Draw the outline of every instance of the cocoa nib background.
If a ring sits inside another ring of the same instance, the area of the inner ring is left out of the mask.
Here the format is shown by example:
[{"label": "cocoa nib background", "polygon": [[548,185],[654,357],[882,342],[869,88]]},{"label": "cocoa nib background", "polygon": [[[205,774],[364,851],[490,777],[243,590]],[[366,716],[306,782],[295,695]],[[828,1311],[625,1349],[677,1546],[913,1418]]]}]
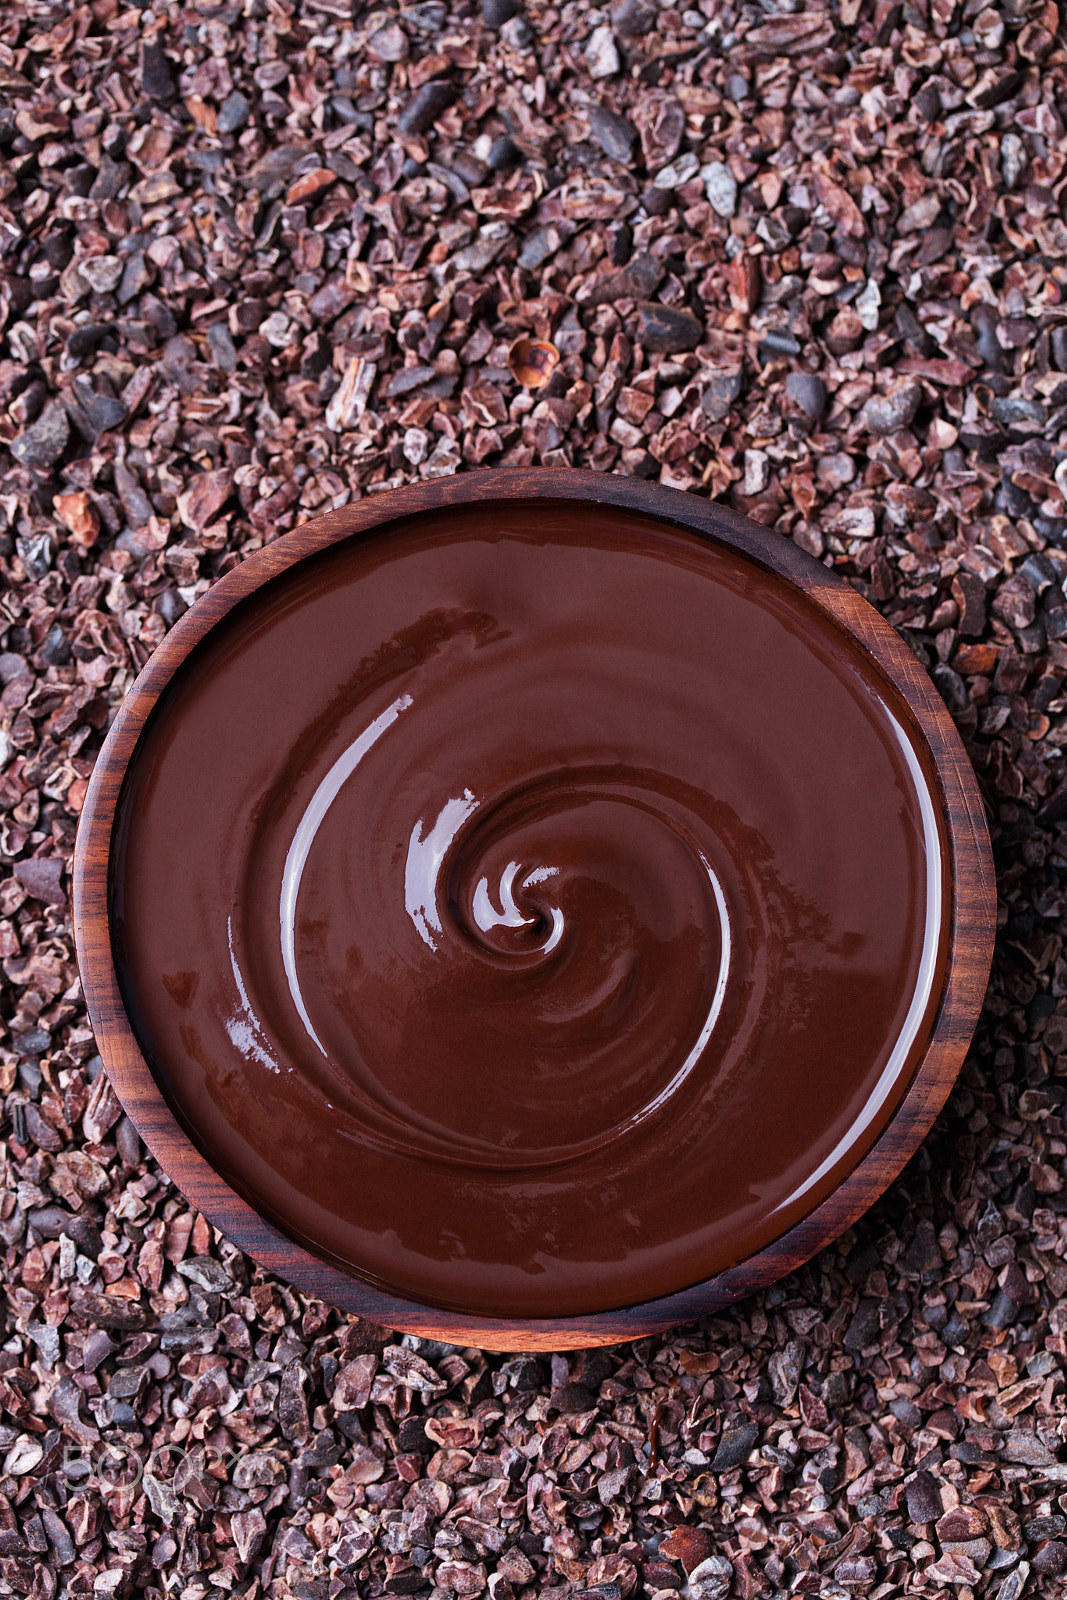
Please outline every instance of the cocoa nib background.
[{"label": "cocoa nib background", "polygon": [[[0,9],[0,748],[4,1321],[0,1339],[0,1594],[335,1599],[340,1596],[735,1596],[1059,1595],[1067,1569],[1066,959],[1063,948],[1067,854],[1067,259],[1064,32],[1055,0],[854,0],[589,5],[428,0],[370,11],[352,0],[239,0],[217,5],[7,2]],[[932,673],[968,744],[987,800],[999,866],[1001,932],[988,1006],[956,1094],[907,1174],[861,1224],[801,1273],[708,1323],[602,1354],[512,1359],[398,1338],[311,1302],[258,1272],[188,1207],[152,1164],[108,1088],[80,999],[70,937],[68,863],[88,775],[113,709],[168,627],[219,575],[304,518],[400,483],[504,463],[592,466],[722,498],[826,562],[880,608]]]}]

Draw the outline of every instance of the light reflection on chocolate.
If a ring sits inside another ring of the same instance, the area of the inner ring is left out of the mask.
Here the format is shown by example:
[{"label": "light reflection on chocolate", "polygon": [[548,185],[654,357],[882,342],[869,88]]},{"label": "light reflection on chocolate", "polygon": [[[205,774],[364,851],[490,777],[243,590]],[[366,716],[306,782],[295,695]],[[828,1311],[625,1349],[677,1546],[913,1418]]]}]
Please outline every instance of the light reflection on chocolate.
[{"label": "light reflection on chocolate", "polygon": [[944,980],[947,873],[930,758],[900,697],[862,650],[786,581],[695,535],[598,505],[551,503],[473,505],[409,519],[310,558],[238,606],[193,652],[162,699],[131,764],[112,859],[114,947],[130,1019],[160,1084],[191,1136],[222,1174],[271,1220],[322,1255],[411,1298],[486,1316],[565,1315],[622,1305],[678,1290],[746,1257],[810,1211],[860,1159],[894,1112],[930,1034]]}]

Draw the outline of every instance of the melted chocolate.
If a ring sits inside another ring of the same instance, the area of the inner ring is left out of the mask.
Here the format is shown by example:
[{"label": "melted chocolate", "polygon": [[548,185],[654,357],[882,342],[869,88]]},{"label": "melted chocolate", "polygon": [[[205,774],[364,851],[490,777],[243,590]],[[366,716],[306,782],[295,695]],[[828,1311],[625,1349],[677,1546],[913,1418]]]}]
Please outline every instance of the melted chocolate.
[{"label": "melted chocolate", "polygon": [[314,1250],[407,1297],[476,1314],[544,1317],[606,1309],[673,1292],[742,1260],[810,1212],[868,1150],[897,1107],[933,1026],[944,978],[945,849],[929,755],[899,696],[858,645],[787,582],[727,549],[656,522],[589,504],[474,505],[407,520],[311,557],[243,602],[193,651],[162,699],[132,761],[113,853],[114,946],[130,1018],[164,1093],[205,1155],[261,1212]]}]

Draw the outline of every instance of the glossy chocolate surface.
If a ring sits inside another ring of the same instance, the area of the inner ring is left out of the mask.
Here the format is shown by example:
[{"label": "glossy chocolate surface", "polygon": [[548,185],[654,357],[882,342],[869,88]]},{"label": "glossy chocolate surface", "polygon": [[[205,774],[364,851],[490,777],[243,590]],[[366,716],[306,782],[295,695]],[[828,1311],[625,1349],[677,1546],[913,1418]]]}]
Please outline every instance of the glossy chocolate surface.
[{"label": "glossy chocolate surface", "polygon": [[194,1140],[229,1182],[294,1239],[406,1297],[489,1316],[565,1316],[667,1295],[744,1259],[811,1211],[868,1150],[893,1114],[931,1033],[944,981],[949,878],[931,760],[902,699],[857,644],[784,579],[690,532],[599,505],[557,502],[468,505],[408,519],[311,557],[237,606],[190,654],[153,714],[128,771],[112,857],[113,944],[128,1014],[159,1083]]}]

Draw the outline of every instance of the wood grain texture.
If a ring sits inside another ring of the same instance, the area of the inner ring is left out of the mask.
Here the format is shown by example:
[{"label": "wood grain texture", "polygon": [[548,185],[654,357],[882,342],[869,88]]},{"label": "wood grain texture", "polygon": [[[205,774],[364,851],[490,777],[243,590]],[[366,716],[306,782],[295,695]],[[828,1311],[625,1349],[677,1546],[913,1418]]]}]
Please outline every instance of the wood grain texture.
[{"label": "wood grain texture", "polygon": [[[221,579],[172,629],[135,682],[108,734],[86,795],[76,845],[74,873],[74,932],[84,992],[103,1060],[121,1102],[160,1165],[195,1207],[263,1267],[329,1303],[391,1327],[450,1342],[510,1351],[566,1349],[618,1343],[712,1312],[795,1269],[844,1231],[884,1192],[919,1146],[955,1082],[980,1011],[992,956],[996,904],[991,858],[982,805],[973,771],[945,706],[913,655],[884,620],[845,583],[782,537],[721,506],[643,481],[576,470],[517,469],[485,471],[421,484],[365,499],[311,522],[263,549]],[[112,954],[109,919],[109,868],[113,830],[123,777],[147,718],[177,668],[217,622],[244,598],[315,551],[405,517],[462,503],[532,498],[602,503],[665,521],[730,547],[791,581],[858,640],[899,690],[922,729],[935,761],[951,849],[952,913],[947,984],[931,1042],[893,1119],[865,1158],[817,1209],[768,1247],[733,1269],[676,1294],[619,1310],[577,1317],[515,1321],[473,1317],[406,1302],[309,1253],[261,1217],[208,1164],[176,1121],[143,1057],[125,1013]]]}]

